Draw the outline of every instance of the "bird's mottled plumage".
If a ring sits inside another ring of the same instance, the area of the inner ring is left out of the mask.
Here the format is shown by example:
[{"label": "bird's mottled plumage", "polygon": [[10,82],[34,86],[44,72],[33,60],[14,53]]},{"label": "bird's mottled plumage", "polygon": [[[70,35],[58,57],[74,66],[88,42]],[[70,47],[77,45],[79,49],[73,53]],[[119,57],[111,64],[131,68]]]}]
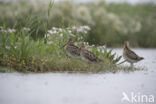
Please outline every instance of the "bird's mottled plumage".
[{"label": "bird's mottled plumage", "polygon": [[131,51],[129,47],[129,43],[127,40],[124,45],[123,54],[123,56],[127,62],[131,63],[132,66],[134,62],[135,63],[144,59],[144,58],[139,56],[134,52],[132,50]]},{"label": "bird's mottled plumage", "polygon": [[94,63],[103,62],[103,60],[98,58],[95,54],[90,51],[89,52],[86,48],[85,50],[85,46],[82,46],[81,49],[80,55],[81,59],[82,59],[90,63]]},{"label": "bird's mottled plumage", "polygon": [[74,42],[72,38],[70,38],[67,43],[66,48],[67,55],[71,57],[79,57],[80,55],[80,48],[75,45],[74,46]]}]

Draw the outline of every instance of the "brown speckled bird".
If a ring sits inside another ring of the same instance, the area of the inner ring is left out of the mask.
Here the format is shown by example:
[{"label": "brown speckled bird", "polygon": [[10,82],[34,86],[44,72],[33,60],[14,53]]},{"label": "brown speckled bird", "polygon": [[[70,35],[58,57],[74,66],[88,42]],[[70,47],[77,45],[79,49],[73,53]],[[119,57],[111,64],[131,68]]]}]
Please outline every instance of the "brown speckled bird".
[{"label": "brown speckled bird", "polygon": [[134,52],[132,50],[131,51],[129,47],[129,43],[127,40],[124,44],[123,52],[123,56],[125,60],[131,64],[132,67],[134,62],[135,63],[144,59],[144,58],[139,56]]},{"label": "brown speckled bird", "polygon": [[80,56],[82,60],[84,60],[90,63],[94,63],[103,62],[103,60],[98,58],[95,54],[90,51],[89,52],[86,48],[85,50],[85,46],[83,45],[82,44],[81,49]]},{"label": "brown speckled bird", "polygon": [[71,38],[70,37],[66,45],[66,52],[68,56],[73,57],[80,57],[80,48],[75,45],[74,44],[74,40]]}]

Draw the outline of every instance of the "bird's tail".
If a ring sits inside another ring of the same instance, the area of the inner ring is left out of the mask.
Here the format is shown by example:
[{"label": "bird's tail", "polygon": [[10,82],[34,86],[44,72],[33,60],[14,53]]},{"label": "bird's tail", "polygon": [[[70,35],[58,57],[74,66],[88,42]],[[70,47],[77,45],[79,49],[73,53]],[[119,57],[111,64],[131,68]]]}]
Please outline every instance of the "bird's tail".
[{"label": "bird's tail", "polygon": [[104,60],[102,59],[97,60],[100,62],[104,62]]},{"label": "bird's tail", "polygon": [[139,60],[143,60],[144,58],[143,57],[139,57]]}]

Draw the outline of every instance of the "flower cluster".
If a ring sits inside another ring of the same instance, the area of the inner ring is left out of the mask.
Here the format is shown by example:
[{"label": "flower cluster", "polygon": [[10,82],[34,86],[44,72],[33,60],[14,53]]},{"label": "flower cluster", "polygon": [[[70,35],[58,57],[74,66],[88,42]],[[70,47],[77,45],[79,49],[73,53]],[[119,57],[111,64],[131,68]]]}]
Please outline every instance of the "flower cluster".
[{"label": "flower cluster", "polygon": [[[6,34],[16,33],[17,30],[15,29],[10,29],[12,28],[5,29],[1,27],[0,28],[0,33],[8,33]],[[25,31],[28,31],[29,33],[30,29],[31,28],[26,27],[21,28]]]},{"label": "flower cluster", "polygon": [[75,36],[73,35],[71,30],[64,28],[66,29],[54,27],[50,30],[48,30],[47,38],[48,37],[50,37],[52,35],[58,35],[59,33],[60,37],[63,37],[63,35],[65,32],[69,34],[71,36]]},{"label": "flower cluster", "polygon": [[97,50],[98,50],[98,52],[104,53],[105,48],[106,48],[105,44],[104,46],[99,46]]},{"label": "flower cluster", "polygon": [[91,30],[92,29],[88,26],[76,26],[78,27],[74,26],[70,28],[63,28],[65,29],[61,28],[54,27],[50,30],[48,30],[48,33],[51,34],[58,34],[63,32],[63,30],[67,30],[68,33],[73,36],[72,32],[73,34],[73,32],[86,34],[87,32]]},{"label": "flower cluster", "polygon": [[1,33],[6,33],[10,34],[11,33],[15,33],[17,31],[14,29],[10,29],[10,28],[6,30],[5,29],[1,29],[0,32]]},{"label": "flower cluster", "polygon": [[25,31],[28,31],[28,33],[31,29],[27,27],[23,27],[24,32]]},{"label": "flower cluster", "polygon": [[105,45],[101,46],[95,46],[94,44],[90,45],[89,44],[88,42],[83,42],[83,43],[87,48],[89,51],[92,51],[93,49],[100,53],[103,53],[104,55],[104,51],[106,47]]},{"label": "flower cluster", "polygon": [[76,26],[78,27],[74,26],[70,28],[69,27],[67,28],[62,28],[52,27],[52,29],[48,30],[47,35],[46,33],[45,37],[48,41],[48,44],[52,44],[54,42],[51,40],[56,39],[53,37],[63,38],[64,35],[67,35],[64,37],[69,37],[69,36],[78,38],[76,39],[78,40],[82,40],[84,38],[82,34],[87,34],[88,31],[92,29],[88,26]]},{"label": "flower cluster", "polygon": [[79,33],[88,34],[86,33],[92,29],[88,26],[80,26],[78,27],[74,26],[71,28],[73,31],[77,31],[75,32]]},{"label": "flower cluster", "polygon": [[81,41],[83,40],[85,35],[83,34],[87,34],[89,30],[90,30],[92,29],[88,26],[72,26],[74,27],[62,28],[52,27],[52,29],[48,30],[47,34],[45,36],[46,41],[47,39],[47,43],[51,45],[51,44],[56,43],[53,41],[57,40],[61,40],[59,41],[66,40],[67,40],[69,36],[70,37],[74,37],[77,41]]}]

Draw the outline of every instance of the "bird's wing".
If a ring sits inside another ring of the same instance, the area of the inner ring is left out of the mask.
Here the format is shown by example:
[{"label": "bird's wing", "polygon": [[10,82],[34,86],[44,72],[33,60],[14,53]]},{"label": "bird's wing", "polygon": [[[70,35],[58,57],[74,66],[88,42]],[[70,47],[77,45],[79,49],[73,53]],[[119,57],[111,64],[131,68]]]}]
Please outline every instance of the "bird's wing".
[{"label": "bird's wing", "polygon": [[91,61],[93,61],[97,62],[99,60],[97,56],[93,53],[87,50],[84,51],[84,56]]},{"label": "bird's wing", "polygon": [[77,55],[80,55],[80,48],[74,45],[70,46],[71,49],[72,47],[71,52]]},{"label": "bird's wing", "polygon": [[127,56],[131,58],[132,59],[137,60],[139,56],[134,52],[133,51],[129,49],[127,52]]}]

